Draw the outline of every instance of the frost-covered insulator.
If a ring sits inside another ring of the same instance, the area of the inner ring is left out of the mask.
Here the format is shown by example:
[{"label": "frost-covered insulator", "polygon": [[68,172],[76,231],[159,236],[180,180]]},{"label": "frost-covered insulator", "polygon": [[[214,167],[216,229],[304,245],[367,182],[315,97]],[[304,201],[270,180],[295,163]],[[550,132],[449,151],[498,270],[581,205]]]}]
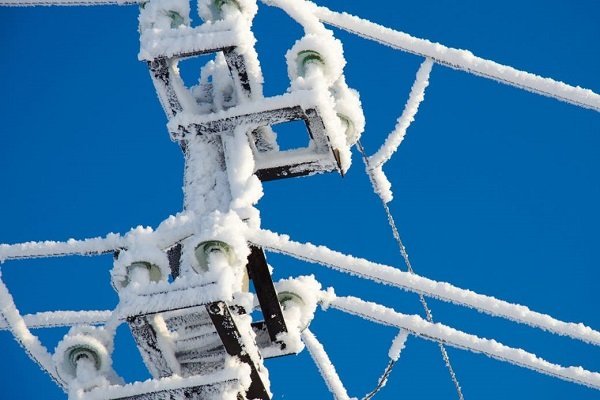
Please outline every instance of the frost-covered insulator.
[{"label": "frost-covered insulator", "polygon": [[275,283],[275,288],[278,294],[278,299],[281,305],[284,316],[289,333],[298,333],[303,331],[308,327],[314,316],[318,303],[321,298],[321,285],[317,282],[313,276],[302,276],[295,278],[284,279]]},{"label": "frost-covered insulator", "polygon": [[208,271],[210,258],[211,254],[222,254],[230,265],[234,264],[236,260],[234,252],[230,245],[222,241],[216,240],[203,241],[196,247],[194,252],[198,265],[192,267],[199,273]]},{"label": "frost-covered insulator", "polygon": [[115,260],[111,275],[113,287],[118,291],[128,287],[131,283],[135,282],[139,285],[145,285],[152,282],[158,283],[166,281],[170,272],[169,262],[166,254],[159,249],[154,247],[144,247],[121,251],[117,259]]},{"label": "frost-covered insulator", "polygon": [[283,291],[278,293],[278,299],[283,308],[286,309],[289,307],[294,305],[303,306],[305,303],[301,296],[296,293],[288,291]]},{"label": "frost-covered insulator", "polygon": [[111,341],[106,332],[101,329],[90,326],[82,326],[72,328],[59,343],[56,348],[53,358],[59,376],[69,385],[76,380],[82,386],[90,387],[102,385],[108,382],[105,378],[111,370],[111,361],[110,356],[111,350]]},{"label": "frost-covered insulator", "polygon": [[183,25],[189,25],[189,2],[186,0],[151,0],[140,3],[140,11],[139,22],[141,31],[148,29],[172,29],[177,28]]},{"label": "frost-covered insulator", "polygon": [[324,35],[309,34],[298,40],[286,54],[286,58],[289,78],[293,81],[300,77],[306,77],[310,66],[314,66],[319,67],[322,72],[326,85],[331,86],[342,75],[345,64],[341,42],[332,36]]},{"label": "frost-covered insulator", "polygon": [[359,95],[357,91],[348,87],[343,77],[334,83],[330,90],[335,100],[335,108],[337,115],[345,128],[346,140],[348,146],[352,146],[357,142],[365,127],[365,120]]},{"label": "frost-covered insulator", "polygon": [[251,21],[254,17],[258,9],[255,0],[198,0],[198,15],[205,21],[214,21],[224,19],[228,16],[233,14],[240,13],[247,21]]}]

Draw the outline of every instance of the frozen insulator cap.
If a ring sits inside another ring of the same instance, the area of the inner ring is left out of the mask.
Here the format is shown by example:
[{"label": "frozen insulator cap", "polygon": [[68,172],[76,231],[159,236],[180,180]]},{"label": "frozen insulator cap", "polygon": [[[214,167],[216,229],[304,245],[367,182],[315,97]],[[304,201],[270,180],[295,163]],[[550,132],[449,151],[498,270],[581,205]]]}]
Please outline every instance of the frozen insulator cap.
[{"label": "frozen insulator cap", "polygon": [[330,89],[331,93],[335,100],[335,107],[336,113],[342,124],[345,130],[346,142],[347,146],[352,146],[357,142],[365,128],[365,120],[359,95],[357,91],[348,87],[342,76]]},{"label": "frozen insulator cap", "polygon": [[308,71],[311,66],[319,67],[321,71],[327,86],[331,86],[342,75],[345,64],[341,42],[330,35],[325,35],[309,34],[298,40],[286,54],[286,58],[289,78],[293,81],[300,77],[307,78]]},{"label": "frozen insulator cap", "polygon": [[198,0],[198,15],[205,21],[213,21],[225,19],[229,16],[240,15],[249,22],[254,18],[258,10],[255,0]]},{"label": "frozen insulator cap", "polygon": [[119,252],[118,258],[115,260],[113,268],[111,272],[112,283],[115,290],[119,291],[127,287],[133,282],[143,285],[154,282],[156,283],[166,281],[170,272],[168,257],[163,251],[153,246],[142,246]]},{"label": "frozen insulator cap", "polygon": [[313,276],[302,276],[295,278],[283,279],[274,284],[278,295],[278,299],[282,307],[286,323],[290,331],[298,330],[300,332],[306,329],[312,320],[318,303],[321,297],[321,285],[315,280]]},{"label": "frozen insulator cap", "polygon": [[110,347],[105,336],[105,332],[97,328],[85,326],[81,327],[72,328],[57,345],[53,358],[58,374],[68,385],[76,379],[88,382],[94,381],[97,383],[102,381],[95,378],[106,376],[111,369]]},{"label": "frozen insulator cap", "polygon": [[141,31],[148,29],[172,29],[177,28],[183,25],[189,25],[189,2],[186,0],[148,0],[140,3],[140,11],[139,22]]},{"label": "frozen insulator cap", "polygon": [[236,263],[236,258],[233,250],[230,245],[222,241],[216,240],[210,240],[202,242],[196,246],[194,253],[198,264],[193,266],[194,270],[199,273],[208,271],[211,254],[222,254],[230,266]]}]

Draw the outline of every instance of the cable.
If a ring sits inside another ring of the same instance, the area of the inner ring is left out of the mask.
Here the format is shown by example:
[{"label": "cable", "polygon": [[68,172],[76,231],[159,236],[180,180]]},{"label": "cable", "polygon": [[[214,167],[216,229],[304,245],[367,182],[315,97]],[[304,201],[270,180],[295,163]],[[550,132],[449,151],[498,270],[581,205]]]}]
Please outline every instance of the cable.
[{"label": "cable", "polygon": [[[399,234],[395,221],[387,204],[381,196],[376,192],[381,201],[394,237],[398,245],[402,257],[410,273],[414,273],[409,257],[408,253]],[[452,381],[455,387],[459,400],[465,400],[455,372],[452,366],[449,356],[445,347],[442,343],[438,343],[442,357],[450,375]],[[433,317],[430,309],[423,295],[419,293],[419,300],[425,311],[427,322],[433,322]],[[366,167],[367,173],[371,176],[371,168],[367,157],[361,142],[360,139],[357,143],[357,147],[362,157]]]}]

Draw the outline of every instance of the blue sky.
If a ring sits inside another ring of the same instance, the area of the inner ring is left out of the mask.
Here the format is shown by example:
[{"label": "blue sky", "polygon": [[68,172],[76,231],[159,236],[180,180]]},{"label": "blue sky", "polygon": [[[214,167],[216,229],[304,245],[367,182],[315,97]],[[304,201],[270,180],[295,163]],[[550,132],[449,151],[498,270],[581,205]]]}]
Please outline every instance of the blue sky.
[{"label": "blue sky", "polygon": [[[598,248],[600,219],[600,116],[596,113],[439,66],[434,66],[424,102],[397,155],[385,166],[396,196],[391,207],[418,274],[521,304],[561,319],[600,328]],[[178,146],[169,140],[164,117],[144,64],[138,61],[137,7],[0,9],[0,78],[2,121],[0,139],[0,243],[92,237],[141,225],[153,226],[181,209],[182,157]],[[319,3],[362,16],[385,25],[521,69],[600,91],[600,5],[593,1],[518,1],[346,2],[333,0]],[[404,268],[377,198],[372,192],[356,152],[353,166],[344,179],[334,174],[266,183],[260,206],[263,227],[348,253]],[[117,298],[109,283],[110,256],[5,262],[1,272],[22,313],[59,309],[103,309],[115,307]],[[403,107],[421,59],[336,31],[345,46],[347,82],[360,91],[367,120],[363,144],[372,154],[392,128]],[[361,397],[375,385],[395,331],[331,311],[317,313],[311,329],[325,346],[352,396]],[[448,349],[466,399],[597,399],[599,392],[460,350]],[[467,309],[430,300],[435,319],[462,330],[534,352],[552,362],[600,371],[600,352],[595,347],[486,316]],[[380,398],[456,399],[456,395],[435,344],[411,336],[400,360]],[[261,6],[255,21],[258,51],[265,77],[265,95],[281,94],[288,86],[284,55],[302,31],[280,11]],[[29,359],[7,332],[0,332],[0,399],[61,399],[65,397]],[[334,286],[338,294],[350,294],[386,304],[406,313],[422,313],[416,296],[271,254],[276,278],[314,273],[324,286]],[[298,356],[268,361],[276,399],[330,398],[306,351]],[[124,326],[116,339],[115,369],[129,381],[148,377]],[[38,331],[44,343],[52,350],[66,329]],[[185,79],[192,83],[200,61],[181,66]]]}]

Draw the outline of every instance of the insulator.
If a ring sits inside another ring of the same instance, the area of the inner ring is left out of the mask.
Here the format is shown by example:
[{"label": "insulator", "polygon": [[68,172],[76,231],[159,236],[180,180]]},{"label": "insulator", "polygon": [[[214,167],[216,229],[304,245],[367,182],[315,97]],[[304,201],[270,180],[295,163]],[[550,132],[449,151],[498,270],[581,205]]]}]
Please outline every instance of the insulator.
[{"label": "insulator", "polygon": [[65,382],[69,383],[78,378],[78,364],[85,360],[92,367],[96,374],[101,376],[106,375],[110,368],[109,346],[105,342],[104,338],[99,334],[94,336],[94,327],[79,327],[73,329],[61,340],[56,349],[53,358],[58,374]]},{"label": "insulator", "polygon": [[257,11],[256,1],[252,0],[198,0],[198,12],[200,17],[205,21],[216,21],[225,18],[225,13],[232,11],[239,12],[246,20],[251,21],[256,13]]},{"label": "insulator", "polygon": [[121,276],[113,275],[113,286],[118,290],[122,289],[128,286],[132,281],[136,281],[135,276],[138,275],[140,269],[147,272],[147,280],[150,282],[159,282],[165,280],[166,278],[160,268],[155,264],[144,261],[138,261],[132,263],[126,267],[126,276]]},{"label": "insulator", "polygon": [[233,265],[235,263],[236,259],[234,252],[230,245],[222,241],[216,240],[208,240],[200,243],[195,249],[195,256],[199,266],[193,266],[195,271],[199,273],[208,271],[209,265],[209,258],[212,253],[222,253],[228,261],[229,265]]},{"label": "insulator", "polygon": [[289,78],[293,81],[300,77],[306,77],[309,66],[316,66],[320,68],[326,85],[331,87],[342,75],[345,62],[343,55],[343,50],[340,42],[336,39],[330,36],[322,35],[308,34],[297,41],[287,53],[286,58]]}]

